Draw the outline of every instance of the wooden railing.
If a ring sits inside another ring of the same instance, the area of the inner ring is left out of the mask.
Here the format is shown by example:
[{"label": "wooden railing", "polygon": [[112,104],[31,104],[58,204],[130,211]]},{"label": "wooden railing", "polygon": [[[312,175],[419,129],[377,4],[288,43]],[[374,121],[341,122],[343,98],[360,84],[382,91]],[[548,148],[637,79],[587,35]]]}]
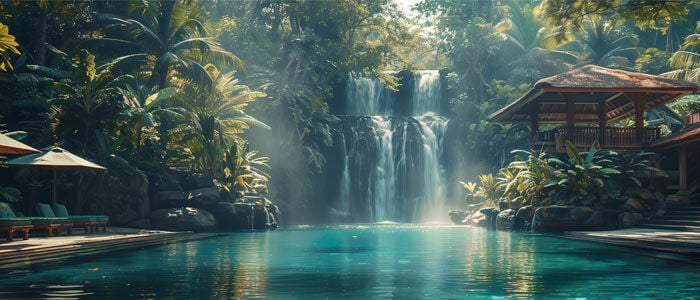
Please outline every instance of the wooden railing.
[{"label": "wooden railing", "polygon": [[566,141],[568,140],[579,150],[587,150],[593,145],[607,149],[639,149],[653,141],[660,138],[660,128],[656,127],[643,128],[638,132],[636,128],[618,128],[606,127],[603,140],[600,137],[600,131],[598,127],[575,127],[571,133],[567,132],[567,128],[559,128],[550,131],[537,133],[537,143],[541,145],[553,145],[554,149],[549,149],[561,153],[566,151]]}]

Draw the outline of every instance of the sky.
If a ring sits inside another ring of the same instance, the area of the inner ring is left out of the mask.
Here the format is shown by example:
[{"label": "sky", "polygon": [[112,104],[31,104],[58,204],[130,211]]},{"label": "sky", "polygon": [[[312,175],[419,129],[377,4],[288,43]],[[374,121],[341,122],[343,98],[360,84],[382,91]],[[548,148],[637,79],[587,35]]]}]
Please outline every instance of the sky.
[{"label": "sky", "polygon": [[402,10],[409,16],[415,16],[416,13],[411,11],[411,7],[416,4],[420,2],[422,0],[394,0],[394,1],[398,6],[401,10]]}]

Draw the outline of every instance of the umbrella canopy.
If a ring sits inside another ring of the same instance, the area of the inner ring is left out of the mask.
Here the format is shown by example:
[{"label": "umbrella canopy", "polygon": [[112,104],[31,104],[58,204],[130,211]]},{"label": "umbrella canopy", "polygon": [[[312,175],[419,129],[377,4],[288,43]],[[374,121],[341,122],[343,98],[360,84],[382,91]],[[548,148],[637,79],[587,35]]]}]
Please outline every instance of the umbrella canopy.
[{"label": "umbrella canopy", "polygon": [[99,165],[86,160],[64,149],[57,146],[52,146],[41,149],[42,152],[30,154],[7,160],[5,164],[11,167],[33,167],[44,168],[67,169],[88,169],[105,170],[105,168]]},{"label": "umbrella canopy", "polygon": [[73,154],[66,150],[57,146],[51,146],[42,149],[41,152],[26,155],[5,161],[4,164],[9,167],[49,168],[54,170],[53,195],[52,204],[55,204],[56,196],[56,169],[82,169],[105,170],[106,168],[86,160],[78,156]]},{"label": "umbrella canopy", "polygon": [[33,153],[40,152],[40,151],[32,147],[18,141],[4,134],[0,133],[0,154],[8,154],[17,155]]}]

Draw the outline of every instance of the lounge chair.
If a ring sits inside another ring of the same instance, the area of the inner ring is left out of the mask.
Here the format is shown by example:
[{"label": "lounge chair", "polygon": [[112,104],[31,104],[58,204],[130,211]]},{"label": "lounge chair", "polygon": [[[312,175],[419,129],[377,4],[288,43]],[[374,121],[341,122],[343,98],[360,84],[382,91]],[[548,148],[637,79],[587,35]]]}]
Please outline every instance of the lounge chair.
[{"label": "lounge chair", "polygon": [[104,232],[106,232],[106,227],[109,221],[109,217],[104,215],[69,215],[68,211],[64,205],[60,204],[55,204],[54,208],[54,212],[56,216],[69,218],[73,223],[75,227],[84,227],[86,232],[98,232],[101,226]]},{"label": "lounge chair", "polygon": [[12,241],[14,236],[14,232],[17,231],[23,232],[23,237],[26,241],[29,237],[29,230],[33,229],[33,225],[31,223],[31,219],[27,218],[20,218],[16,217],[10,206],[6,203],[0,201],[0,231],[7,233],[6,241]]},{"label": "lounge chair", "polygon": [[[33,227],[26,230],[35,229],[46,229],[49,237],[52,237],[56,232],[56,235],[60,235],[60,228],[67,228],[69,233],[71,228],[72,224],[68,218],[56,217],[27,217],[17,218],[12,211],[12,209],[5,203],[6,207],[4,213],[10,218],[14,217],[15,219],[28,220]],[[24,231],[24,228],[18,229],[16,226],[14,229],[10,228],[11,231],[18,230]],[[27,237],[28,239],[28,232]]]},{"label": "lounge chair", "polygon": [[[68,233],[68,234],[72,234],[72,230],[73,224],[71,220],[67,218],[63,217],[58,217],[54,215],[49,206],[44,204],[38,203],[36,208],[37,212],[40,216],[38,217],[28,217],[32,222],[34,229],[46,229],[49,237],[53,237],[54,231],[58,235],[60,235],[61,229],[65,229]],[[45,205],[48,209],[48,212],[45,207],[41,205]]]}]

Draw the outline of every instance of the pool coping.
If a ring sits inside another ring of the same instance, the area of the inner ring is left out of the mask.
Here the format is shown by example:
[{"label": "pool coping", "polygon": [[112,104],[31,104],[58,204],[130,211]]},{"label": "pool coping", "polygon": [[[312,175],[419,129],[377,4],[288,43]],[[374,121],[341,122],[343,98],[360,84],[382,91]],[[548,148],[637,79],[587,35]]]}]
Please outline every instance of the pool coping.
[{"label": "pool coping", "polygon": [[20,268],[26,268],[34,265],[50,263],[73,259],[78,257],[97,256],[115,252],[140,249],[179,242],[195,240],[218,236],[222,233],[171,232],[165,231],[141,230],[125,228],[115,228],[109,227],[108,232],[77,235],[46,237],[31,237],[27,240],[18,240],[0,243],[0,272],[5,272]]},{"label": "pool coping", "polygon": [[630,228],[626,229],[607,231],[586,231],[564,232],[555,236],[567,239],[607,244],[634,249],[637,253],[663,259],[684,261],[700,265],[700,232],[676,231],[672,230],[641,228]]}]

